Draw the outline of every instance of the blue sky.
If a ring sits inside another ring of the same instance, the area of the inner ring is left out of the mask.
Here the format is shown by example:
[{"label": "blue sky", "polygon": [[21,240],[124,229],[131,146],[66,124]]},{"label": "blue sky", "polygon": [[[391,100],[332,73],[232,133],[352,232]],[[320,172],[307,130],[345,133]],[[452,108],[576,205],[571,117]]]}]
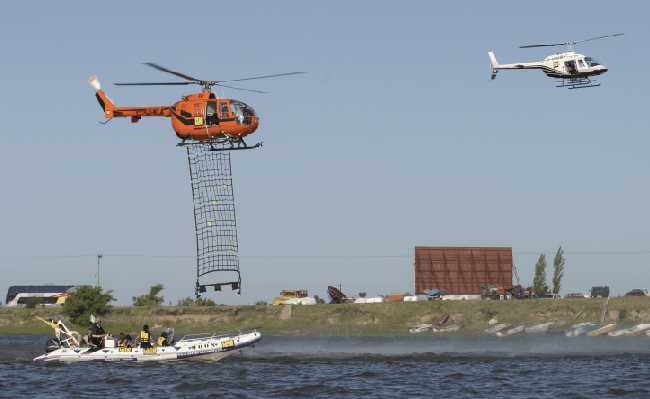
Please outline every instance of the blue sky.
[{"label": "blue sky", "polygon": [[[205,79],[226,79],[299,70],[309,75],[250,82],[245,86],[270,91],[268,95],[222,92],[253,105],[263,120],[252,141],[265,141],[261,150],[232,154],[244,288],[241,297],[227,292],[215,298],[223,303],[247,303],[272,297],[285,288],[306,288],[322,297],[328,284],[341,284],[346,292],[390,293],[413,290],[412,254],[414,245],[502,245],[514,247],[516,264],[524,282],[532,281],[532,267],[540,251],[551,257],[559,244],[567,250],[567,269],[563,292],[584,290],[594,285],[609,284],[616,293],[650,285],[646,271],[650,260],[648,121],[648,6],[641,2],[570,2],[560,10],[529,2],[436,2],[334,1],[321,3],[299,1],[197,2],[192,5],[119,1],[94,5],[87,2],[7,4],[0,18],[2,151],[0,217],[0,291],[12,284],[95,282],[95,259],[90,255],[104,252],[102,279],[123,304],[155,283],[163,283],[169,301],[194,294],[194,242],[191,197],[186,160],[167,119],[145,119],[134,125],[123,119],[100,126],[101,112],[85,79],[96,73],[115,102],[125,105],[172,104],[189,88],[117,88],[111,82],[167,80],[167,76],[140,65],[149,60]],[[571,91],[558,88],[539,71],[504,71],[490,82],[487,51],[493,49],[501,63],[544,58],[547,49],[518,50],[520,44],[569,40],[625,31],[624,37],[588,43],[578,49],[610,67],[599,88]]]}]

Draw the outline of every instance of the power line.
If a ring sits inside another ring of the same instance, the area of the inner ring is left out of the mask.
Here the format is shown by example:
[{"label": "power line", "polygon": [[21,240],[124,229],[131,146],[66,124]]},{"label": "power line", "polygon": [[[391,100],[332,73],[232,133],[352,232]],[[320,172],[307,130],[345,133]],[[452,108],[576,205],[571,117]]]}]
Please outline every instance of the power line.
[{"label": "power line", "polygon": [[[310,258],[323,259],[358,259],[403,258],[412,258],[412,255],[311,255],[308,254],[304,255],[242,255],[243,258],[260,259],[306,259]],[[83,258],[95,258],[98,254],[82,254],[78,255],[0,255],[0,257],[8,258],[52,259]],[[135,257],[144,258],[181,259],[193,259],[195,255],[165,255],[143,254],[103,254],[102,257],[123,258]]]},{"label": "power line", "polygon": [[[260,255],[241,255],[242,258],[255,259],[409,259],[414,257],[414,255],[405,254],[381,255],[366,254],[360,255],[353,255],[337,254],[333,255],[307,254],[290,255],[284,254],[273,255],[269,254],[262,254]],[[154,254],[135,254],[105,253],[101,255],[105,258],[141,258],[174,259],[194,259],[195,255]],[[625,251],[565,251],[565,255],[585,256],[616,255],[650,255],[650,250],[627,250]],[[14,255],[0,254],[0,258],[44,259],[63,259],[86,258],[96,258],[98,254],[94,254],[58,255],[54,254],[48,255]],[[547,251],[513,251],[513,255],[538,255]]]}]

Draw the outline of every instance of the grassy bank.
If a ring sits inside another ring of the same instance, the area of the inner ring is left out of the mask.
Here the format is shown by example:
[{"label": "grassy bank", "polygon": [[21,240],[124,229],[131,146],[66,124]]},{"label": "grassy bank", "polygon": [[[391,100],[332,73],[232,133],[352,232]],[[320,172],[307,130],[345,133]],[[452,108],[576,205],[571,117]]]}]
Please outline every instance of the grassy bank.
[{"label": "grassy bank", "polygon": [[[155,333],[168,326],[176,329],[177,333],[226,332],[256,328],[266,335],[321,335],[325,336],[346,335],[408,335],[408,325],[434,322],[446,314],[450,316],[447,325],[454,324],[461,326],[459,335],[479,335],[487,326],[488,320],[495,318],[502,323],[529,325],[553,321],[559,326],[588,321],[600,321],[605,299],[564,299],[558,300],[487,301],[436,301],[426,302],[297,306],[279,306],[261,305],[239,306],[179,307],[138,308],[134,307],[116,307],[102,319],[107,330],[115,333],[137,331],[145,323],[149,324]],[[42,308],[30,309],[1,307],[0,312],[0,334],[46,334],[50,332],[46,326],[36,320],[34,316],[49,317],[60,316],[60,308]],[[607,307],[606,321],[628,324],[650,321],[650,297],[611,298]],[[81,333],[87,326],[75,326]]]}]

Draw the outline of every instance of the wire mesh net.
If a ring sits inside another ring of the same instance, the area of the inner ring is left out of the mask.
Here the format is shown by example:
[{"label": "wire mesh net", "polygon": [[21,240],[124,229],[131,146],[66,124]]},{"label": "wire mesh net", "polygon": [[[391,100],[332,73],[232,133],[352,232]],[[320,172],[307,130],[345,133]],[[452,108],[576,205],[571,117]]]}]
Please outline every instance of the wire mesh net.
[{"label": "wire mesh net", "polygon": [[232,181],[230,155],[229,151],[212,151],[210,144],[195,143],[186,147],[189,165],[193,198],[197,253],[196,266],[198,290],[200,277],[215,272],[236,272],[238,283],[240,280],[235,205]]}]

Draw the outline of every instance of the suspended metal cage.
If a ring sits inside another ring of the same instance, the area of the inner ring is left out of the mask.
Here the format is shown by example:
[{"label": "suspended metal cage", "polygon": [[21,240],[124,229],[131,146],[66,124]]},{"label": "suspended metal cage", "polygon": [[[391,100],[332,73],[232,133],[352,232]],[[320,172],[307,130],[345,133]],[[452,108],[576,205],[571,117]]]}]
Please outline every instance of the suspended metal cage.
[{"label": "suspended metal cage", "polygon": [[[197,298],[210,287],[218,291],[227,286],[241,294],[241,278],[239,266],[238,247],[235,204],[232,180],[230,155],[229,151],[214,151],[214,144],[196,143],[186,146],[190,173],[193,198],[197,253],[196,262],[196,294]],[[217,272],[228,272],[230,276],[236,275],[235,279],[214,282],[211,278]]]}]

